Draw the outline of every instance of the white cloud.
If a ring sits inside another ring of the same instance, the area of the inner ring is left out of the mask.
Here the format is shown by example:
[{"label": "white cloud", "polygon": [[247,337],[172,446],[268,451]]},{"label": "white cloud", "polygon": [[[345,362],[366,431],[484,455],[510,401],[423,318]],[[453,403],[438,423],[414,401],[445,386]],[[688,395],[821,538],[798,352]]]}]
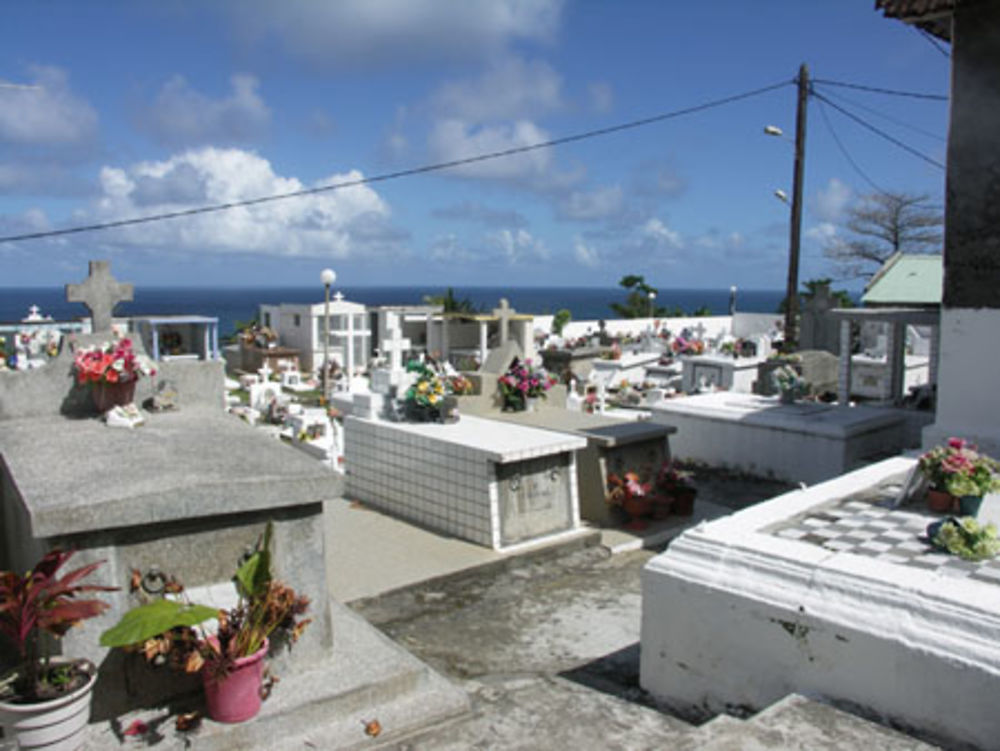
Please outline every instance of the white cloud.
[{"label": "white cloud", "polygon": [[601,264],[600,256],[596,249],[584,243],[582,239],[578,237],[574,239],[574,257],[579,264],[591,268],[598,268]]},{"label": "white cloud", "polygon": [[89,145],[97,136],[98,115],[90,104],[70,91],[66,72],[56,67],[35,66],[30,68],[33,88],[0,88],[0,144],[58,147]]},{"label": "white cloud", "polygon": [[591,108],[596,112],[603,113],[609,111],[613,105],[614,97],[613,90],[610,84],[603,82],[594,82],[588,85],[588,92]]},{"label": "white cloud", "polygon": [[562,105],[561,76],[545,61],[525,61],[517,57],[506,57],[493,65],[478,79],[445,84],[431,97],[430,105],[436,116],[475,122],[533,117],[559,109]]},{"label": "white cloud", "polygon": [[839,219],[844,209],[852,198],[851,188],[836,178],[831,178],[826,187],[817,191],[812,208],[817,217],[825,222],[833,222]]},{"label": "white cloud", "polygon": [[516,41],[546,41],[554,35],[560,21],[562,0],[400,0],[337,0],[333,2],[317,2],[313,0],[258,0],[221,6],[247,41],[267,44],[277,42],[289,54],[319,66],[352,66],[371,69],[440,61],[462,61],[492,59]]},{"label": "white cloud", "polygon": [[[374,190],[365,185],[301,197],[112,230],[104,236],[110,245],[150,249],[220,253],[252,253],[274,256],[319,256],[345,258],[398,250],[403,236],[388,223],[390,209]],[[104,167],[100,174],[101,196],[87,216],[77,217],[82,221],[105,221],[297,191],[307,187],[295,178],[276,175],[267,159],[239,149],[204,148],[177,154],[164,161],[139,163],[126,168]],[[322,178],[321,184],[358,180],[362,175],[357,170]]]},{"label": "white cloud", "polygon": [[653,217],[646,221],[640,228],[637,234],[641,245],[650,249],[680,249],[683,244],[680,234],[666,226],[660,219]]},{"label": "white cloud", "polygon": [[214,99],[192,88],[182,76],[175,76],[164,85],[154,101],[140,119],[143,128],[160,142],[171,145],[187,145],[214,142],[241,142],[259,136],[266,128],[270,120],[270,110],[258,93],[258,80],[253,76],[241,74],[230,77],[231,93],[218,99]]},{"label": "white cloud", "polygon": [[806,238],[824,243],[833,239],[837,236],[837,226],[830,222],[822,222],[807,229],[805,233]]},{"label": "white cloud", "polygon": [[436,238],[430,245],[429,254],[431,260],[443,263],[465,263],[480,260],[481,256],[464,246],[454,234],[447,234]]},{"label": "white cloud", "polygon": [[681,194],[686,187],[686,182],[677,172],[672,164],[663,160],[650,159],[644,161],[637,166],[632,175],[632,189],[637,195],[657,197],[665,196],[670,197],[675,197]]},{"label": "white cloud", "polygon": [[[457,119],[446,119],[435,124],[428,137],[428,145],[433,161],[453,161],[485,154],[517,148],[549,140],[549,133],[529,121],[518,121],[513,123],[476,127]],[[547,172],[551,164],[551,152],[546,148],[523,153],[474,163],[450,169],[447,174],[476,178],[501,179],[511,180],[537,177]]]},{"label": "white cloud", "polygon": [[489,226],[502,226],[520,228],[527,226],[528,222],[526,218],[517,211],[494,209],[481,203],[469,201],[465,201],[458,204],[434,210],[431,212],[434,217],[447,220],[473,222]]},{"label": "white cloud", "polygon": [[561,218],[582,221],[594,221],[609,218],[620,214],[624,205],[624,195],[622,189],[618,186],[610,186],[589,191],[573,191],[557,205],[557,213]]},{"label": "white cloud", "polygon": [[513,230],[505,229],[488,236],[489,244],[501,252],[503,258],[511,265],[533,261],[544,261],[549,259],[550,253],[543,241],[534,237],[524,229]]}]

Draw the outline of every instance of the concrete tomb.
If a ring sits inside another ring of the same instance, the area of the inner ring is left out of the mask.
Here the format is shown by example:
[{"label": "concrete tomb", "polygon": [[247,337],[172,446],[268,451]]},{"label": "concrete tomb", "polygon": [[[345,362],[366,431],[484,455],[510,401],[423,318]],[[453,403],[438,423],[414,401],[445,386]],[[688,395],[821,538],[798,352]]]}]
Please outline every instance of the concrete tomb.
[{"label": "concrete tomb", "polygon": [[[674,710],[715,714],[736,707],[753,713],[792,692],[807,694],[873,715],[894,726],[919,731],[947,747],[996,748],[996,711],[1000,692],[1000,559],[972,563],[934,550],[924,536],[927,525],[941,516],[929,512],[923,499],[896,509],[892,506],[916,461],[900,456],[801,491],[796,491],[687,531],[644,568],[642,575],[641,686]],[[988,497],[979,517],[1000,517],[1000,497]]]},{"label": "concrete tomb", "polygon": [[757,369],[762,360],[756,357],[745,357],[735,358],[730,355],[718,354],[680,356],[682,367],[682,390],[689,394],[702,390],[717,389],[745,393],[750,393],[757,376]]}]

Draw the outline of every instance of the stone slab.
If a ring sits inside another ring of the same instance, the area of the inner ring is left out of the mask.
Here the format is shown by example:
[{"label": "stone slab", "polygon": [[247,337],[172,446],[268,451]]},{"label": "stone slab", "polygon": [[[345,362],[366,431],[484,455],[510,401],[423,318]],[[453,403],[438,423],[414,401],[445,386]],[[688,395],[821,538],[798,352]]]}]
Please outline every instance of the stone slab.
[{"label": "stone slab", "polygon": [[340,496],[343,481],[310,458],[263,435],[232,416],[219,412],[186,408],[179,412],[147,415],[146,424],[134,430],[112,430],[96,419],[69,420],[60,416],[4,421],[0,436],[0,456],[29,517],[29,534],[37,538],[296,505]]},{"label": "stone slab", "polygon": [[[469,703],[467,695],[345,607],[332,600],[330,614],[335,635],[332,654],[310,670],[283,674],[255,719],[231,726],[206,720],[191,740],[194,748],[212,751],[230,749],[254,749],[351,748],[376,742],[365,734],[365,723],[378,719],[384,733],[379,740],[390,739],[468,712]],[[136,746],[132,739],[121,740],[108,722],[90,724],[84,751],[93,751]],[[160,729],[164,737],[156,746],[160,749],[186,749],[189,741],[173,731],[173,718],[169,716]],[[171,714],[166,707],[136,712],[118,720],[121,727],[127,727],[133,719],[153,720]],[[198,708],[200,699],[196,697],[189,708]]]},{"label": "stone slab", "polygon": [[611,425],[580,430],[580,432],[593,440],[603,448],[610,448],[659,439],[665,440],[671,435],[677,432],[676,427],[648,422],[636,422],[631,421],[617,425]]}]

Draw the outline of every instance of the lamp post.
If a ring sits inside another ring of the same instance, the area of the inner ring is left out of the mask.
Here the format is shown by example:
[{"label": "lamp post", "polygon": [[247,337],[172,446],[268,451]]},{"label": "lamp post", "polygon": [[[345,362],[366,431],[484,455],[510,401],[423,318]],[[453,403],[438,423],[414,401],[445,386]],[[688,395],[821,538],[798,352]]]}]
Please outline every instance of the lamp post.
[{"label": "lamp post", "polygon": [[[788,272],[786,290],[786,305],[784,331],[784,350],[789,353],[795,347],[798,309],[798,277],[802,215],[802,198],[804,171],[806,124],[807,103],[810,89],[808,67],[804,62],[800,67],[797,79],[798,89],[796,117],[796,131],[794,143],[795,152],[791,206]],[[765,134],[783,138],[783,130],[770,124],[764,128]],[[782,191],[774,191],[782,201],[787,201],[787,195]]]},{"label": "lamp post", "polygon": [[325,290],[324,325],[323,354],[322,386],[323,390],[323,402],[325,406],[329,401],[329,336],[330,328],[329,324],[330,316],[330,290],[332,285],[336,279],[336,273],[331,269],[327,268],[322,270],[320,278]]},{"label": "lamp post", "polygon": [[649,317],[653,319],[654,307],[654,302],[656,298],[656,292],[652,290],[648,292],[649,306]]},{"label": "lamp post", "polygon": [[736,307],[736,300],[737,286],[733,285],[730,287],[729,306],[729,315],[732,316],[734,315]]}]

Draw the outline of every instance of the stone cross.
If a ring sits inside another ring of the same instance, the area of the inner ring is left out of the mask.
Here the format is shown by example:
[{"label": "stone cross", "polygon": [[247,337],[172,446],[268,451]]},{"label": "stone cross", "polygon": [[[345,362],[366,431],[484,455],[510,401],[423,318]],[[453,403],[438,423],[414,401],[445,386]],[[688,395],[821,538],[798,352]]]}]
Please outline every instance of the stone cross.
[{"label": "stone cross", "polygon": [[272,372],[268,364],[267,359],[263,363],[261,368],[257,371],[263,383],[267,383]]},{"label": "stone cross", "polygon": [[133,284],[118,283],[110,274],[108,261],[89,261],[89,277],[81,284],[66,284],[66,298],[68,302],[82,302],[89,310],[91,314],[93,333],[111,332],[113,310],[118,302],[133,300]]},{"label": "stone cross", "polygon": [[706,332],[706,328],[702,322],[698,322],[697,325],[693,326],[692,330],[698,340],[703,340]]},{"label": "stone cross", "polygon": [[339,303],[343,301],[344,297],[343,293],[339,291],[337,292],[336,292],[334,296],[334,300]]},{"label": "stone cross", "polygon": [[40,308],[36,305],[31,305],[29,308],[29,312],[28,321],[41,320],[40,312]]},{"label": "stone cross", "polygon": [[501,297],[499,307],[492,311],[494,316],[498,319],[499,323],[500,345],[506,344],[509,334],[509,322],[511,318],[516,311],[510,307],[507,299]]},{"label": "stone cross", "polygon": [[390,360],[390,371],[396,371],[402,370],[402,354],[410,348],[411,344],[410,339],[401,337],[401,331],[397,328],[392,328],[387,331],[389,338],[382,341],[382,348],[383,352],[388,353]]}]

